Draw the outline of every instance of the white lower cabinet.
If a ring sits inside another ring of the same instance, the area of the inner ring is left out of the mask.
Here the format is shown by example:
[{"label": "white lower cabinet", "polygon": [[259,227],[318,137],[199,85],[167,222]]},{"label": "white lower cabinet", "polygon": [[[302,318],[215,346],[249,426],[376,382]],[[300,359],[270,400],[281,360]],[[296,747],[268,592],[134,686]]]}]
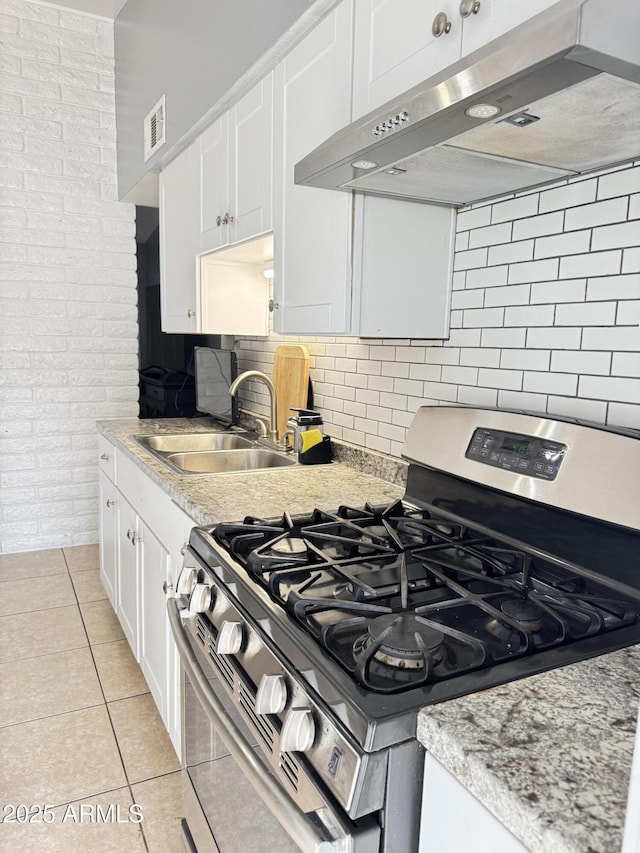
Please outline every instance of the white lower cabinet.
[{"label": "white lower cabinet", "polygon": [[100,573],[102,582],[114,610],[117,606],[117,595],[116,591],[117,577],[117,491],[115,485],[101,470],[99,476],[100,562]]},{"label": "white lower cabinet", "polygon": [[141,525],[136,512],[121,494],[117,497],[118,523],[117,552],[117,606],[116,611],[122,627],[136,660],[139,661],[139,600],[140,532]]},{"label": "white lower cabinet", "polygon": [[166,595],[174,588],[182,563],[182,549],[195,522],[173,502],[167,494],[119,451],[112,447],[108,455],[117,461],[115,483],[101,469],[99,477],[101,578],[133,653],[140,665],[152,695],[176,750],[180,754],[181,729],[179,663],[166,612]]},{"label": "white lower cabinet", "polygon": [[419,853],[459,853],[470,849],[475,853],[526,853],[526,848],[473,795],[434,757],[426,752],[420,830]]}]

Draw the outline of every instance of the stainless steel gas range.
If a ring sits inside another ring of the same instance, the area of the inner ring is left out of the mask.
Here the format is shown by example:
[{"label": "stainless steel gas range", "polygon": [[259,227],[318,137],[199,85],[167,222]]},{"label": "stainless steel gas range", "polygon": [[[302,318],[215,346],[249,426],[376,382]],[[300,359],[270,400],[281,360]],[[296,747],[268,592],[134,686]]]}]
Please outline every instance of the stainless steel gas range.
[{"label": "stainless steel gas range", "polygon": [[[254,517],[192,531],[175,598],[169,600],[169,616],[184,668],[185,836],[199,853],[218,847],[222,853],[296,850],[365,853],[415,853],[418,848],[423,755],[415,738],[418,709],[640,642],[640,442],[637,436],[522,414],[452,407],[424,407],[414,417],[403,452],[410,463],[404,499],[387,506],[362,505],[312,509],[306,515],[263,519]],[[275,844],[271,835],[273,815],[286,832]]]}]

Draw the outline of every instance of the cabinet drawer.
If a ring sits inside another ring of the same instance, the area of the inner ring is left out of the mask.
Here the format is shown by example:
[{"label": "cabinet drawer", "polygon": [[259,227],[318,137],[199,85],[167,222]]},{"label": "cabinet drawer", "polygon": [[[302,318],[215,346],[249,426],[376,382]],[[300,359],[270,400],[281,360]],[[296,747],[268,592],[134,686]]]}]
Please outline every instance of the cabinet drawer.
[{"label": "cabinet drawer", "polygon": [[98,448],[99,470],[108,476],[111,481],[115,483],[116,479],[116,469],[115,465],[116,453],[114,446],[102,435],[98,435]]}]

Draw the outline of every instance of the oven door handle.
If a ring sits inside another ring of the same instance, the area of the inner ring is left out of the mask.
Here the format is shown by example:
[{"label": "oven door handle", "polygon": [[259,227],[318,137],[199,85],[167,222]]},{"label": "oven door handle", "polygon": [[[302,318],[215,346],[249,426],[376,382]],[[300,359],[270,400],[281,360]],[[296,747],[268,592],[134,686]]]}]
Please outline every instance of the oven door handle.
[{"label": "oven door handle", "polygon": [[178,601],[174,598],[167,598],[167,609],[170,624],[182,664],[203,707],[233,757],[246,777],[271,811],[304,853],[349,853],[352,849],[352,836],[349,829],[334,811],[330,810],[331,824],[339,829],[339,837],[328,840],[321,827],[315,824],[291,799],[276,779],[266,769],[233,721],[229,717],[202,670],[185,631]]}]

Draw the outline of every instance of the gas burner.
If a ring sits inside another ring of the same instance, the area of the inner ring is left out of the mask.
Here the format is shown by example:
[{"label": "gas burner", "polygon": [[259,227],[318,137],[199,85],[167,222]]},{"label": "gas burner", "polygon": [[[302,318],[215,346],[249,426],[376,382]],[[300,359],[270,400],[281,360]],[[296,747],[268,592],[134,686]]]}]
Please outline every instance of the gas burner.
[{"label": "gas burner", "polygon": [[286,555],[288,554],[299,555],[307,552],[307,546],[304,539],[296,537],[290,537],[277,540],[270,544],[270,550],[280,554]]},{"label": "gas burner", "polygon": [[386,665],[400,669],[424,669],[427,656],[435,663],[442,661],[444,654],[443,646],[444,634],[421,619],[409,613],[378,616],[368,626],[368,636],[362,640],[363,649],[372,644],[376,649],[374,656],[376,660]]},{"label": "gas burner", "polygon": [[500,605],[500,610],[508,617],[515,622],[522,625],[525,630],[531,632],[539,630],[542,628],[545,613],[544,609],[535,602],[529,599],[523,598],[515,598],[503,601]]}]

